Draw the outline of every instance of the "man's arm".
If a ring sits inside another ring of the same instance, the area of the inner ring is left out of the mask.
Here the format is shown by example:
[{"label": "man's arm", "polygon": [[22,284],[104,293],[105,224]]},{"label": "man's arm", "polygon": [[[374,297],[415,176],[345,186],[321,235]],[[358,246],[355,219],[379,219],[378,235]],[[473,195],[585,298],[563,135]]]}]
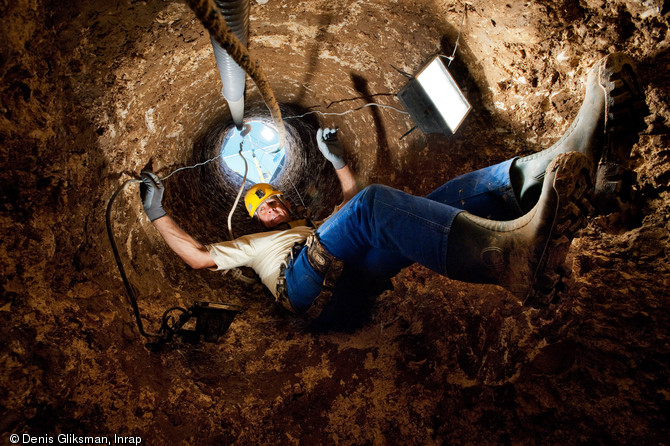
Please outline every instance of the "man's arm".
[{"label": "man's arm", "polygon": [[340,169],[337,169],[336,172],[341,185],[343,196],[343,200],[340,207],[350,200],[358,191],[358,187],[352,170],[348,164]]},{"label": "man's arm", "polygon": [[178,226],[176,222],[168,215],[166,215],[152,222],[170,248],[190,266],[195,269],[207,268],[217,266],[206,248]]},{"label": "man's arm", "polygon": [[351,199],[358,191],[357,183],[356,183],[353,171],[344,159],[344,149],[337,137],[337,129],[332,129],[326,128],[318,130],[316,136],[318,148],[326,159],[331,162],[335,170],[341,185],[343,196],[343,202],[337,207],[339,208]]},{"label": "man's arm", "polygon": [[141,172],[141,176],[140,194],[145,212],[170,248],[186,262],[190,266],[196,269],[216,266],[207,249],[179,227],[175,221],[167,214],[162,207],[162,199],[164,191],[164,186],[158,177],[154,174],[150,172]]}]

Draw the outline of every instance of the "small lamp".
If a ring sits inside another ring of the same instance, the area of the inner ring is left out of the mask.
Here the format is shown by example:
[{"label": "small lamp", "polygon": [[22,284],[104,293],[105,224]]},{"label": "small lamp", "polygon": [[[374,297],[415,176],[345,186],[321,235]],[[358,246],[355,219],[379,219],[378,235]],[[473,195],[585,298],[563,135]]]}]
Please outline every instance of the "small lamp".
[{"label": "small lamp", "polygon": [[436,133],[443,133],[447,135],[454,134],[472,108],[446,67],[443,63],[441,56],[436,56],[413,77],[397,95],[403,105],[417,125],[425,134]]}]

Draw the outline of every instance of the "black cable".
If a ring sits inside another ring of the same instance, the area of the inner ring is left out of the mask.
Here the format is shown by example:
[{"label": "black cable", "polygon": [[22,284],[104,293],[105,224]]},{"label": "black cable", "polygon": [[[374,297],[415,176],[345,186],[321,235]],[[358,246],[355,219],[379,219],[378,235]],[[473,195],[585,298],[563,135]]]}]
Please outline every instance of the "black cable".
[{"label": "black cable", "polygon": [[106,221],[108,237],[113,251],[117,266],[128,295],[140,333],[143,336],[147,338],[160,338],[161,335],[154,333],[149,333],[145,332],[142,322],[137,300],[133,289],[127,277],[117,248],[112,229],[111,214],[112,206],[114,201],[118,195],[124,188],[128,184],[132,182],[139,182],[139,180],[133,179],[125,181],[115,192],[110,199],[106,211]]},{"label": "black cable", "polygon": [[411,133],[418,127],[416,126],[414,126],[410,129],[399,138],[399,140],[401,140],[403,139]]},{"label": "black cable", "polygon": [[391,64],[390,66],[397,71],[402,75],[409,79],[412,79],[413,77],[413,76],[398,68]]},{"label": "black cable", "polygon": [[[175,306],[165,311],[162,317],[162,321],[160,331],[165,340],[167,341],[171,340],[174,335],[178,333],[181,328],[194,316],[191,311],[179,306]],[[181,315],[176,319],[168,314],[174,311],[181,311]]]}]

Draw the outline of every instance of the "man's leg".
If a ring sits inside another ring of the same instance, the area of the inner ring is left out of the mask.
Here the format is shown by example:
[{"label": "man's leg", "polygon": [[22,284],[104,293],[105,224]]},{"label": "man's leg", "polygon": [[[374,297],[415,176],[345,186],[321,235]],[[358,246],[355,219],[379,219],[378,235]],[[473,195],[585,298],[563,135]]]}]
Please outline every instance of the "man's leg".
[{"label": "man's leg", "polygon": [[575,152],[556,155],[546,171],[541,194],[536,205],[520,218],[509,221],[494,221],[475,216],[467,212],[460,213],[452,222],[447,259],[447,270],[451,278],[468,282],[499,284],[509,290],[523,302],[530,304],[547,304],[552,300],[558,283],[569,271],[564,262],[573,237],[586,224],[586,215],[592,208],[585,198],[587,192],[591,187],[592,163],[585,155]]},{"label": "man's leg", "polygon": [[510,179],[510,171],[514,158],[501,163],[458,176],[439,187],[425,197],[428,199],[466,211],[481,217],[496,220],[510,220],[523,215]]},{"label": "man's leg", "polygon": [[632,147],[638,139],[638,135],[646,126],[644,119],[648,113],[643,90],[640,85],[633,61],[624,53],[615,53],[607,56],[594,65],[589,73],[586,83],[586,94],[582,105],[573,123],[559,140],[549,148],[535,154],[516,159],[510,172],[512,184],[518,193],[519,201],[524,212],[533,207],[541,192],[545,169],[557,154],[573,151],[584,154],[592,161],[594,170],[592,176],[595,180],[595,195],[616,194],[622,186],[624,174]]},{"label": "man's leg", "polygon": [[[368,282],[388,280],[404,268],[417,261],[441,274],[446,275],[447,241],[451,222],[461,210],[381,185],[371,185],[360,192],[317,230],[317,235],[326,251],[345,262],[346,273],[352,273],[359,277],[361,282]],[[287,291],[292,305],[298,313],[306,312],[320,292],[323,279],[310,265],[307,258],[307,249],[303,249],[300,253],[288,266],[285,272]]]},{"label": "man's leg", "polygon": [[[365,255],[366,259],[355,263],[345,264],[344,270],[337,282],[333,296],[333,302],[339,305],[346,301],[351,305],[367,293],[380,290],[387,287],[388,280],[399,272],[403,268],[414,263],[395,252],[371,249]],[[303,248],[299,255],[291,261],[285,271],[287,292],[292,306],[299,315],[306,312],[322,290],[323,276],[317,273],[308,261],[307,248]]]},{"label": "man's leg", "polygon": [[314,300],[321,293],[323,280],[323,276],[317,273],[310,265],[307,256],[307,248],[303,248],[299,254],[290,262],[285,271],[286,286],[289,299],[292,306],[299,315],[305,312],[311,307]]},{"label": "man's leg", "polygon": [[382,250],[397,254],[397,258],[419,263],[445,276],[467,282],[500,284],[524,302],[530,298],[536,303],[547,303],[552,299],[556,285],[567,272],[564,261],[575,233],[585,225],[589,205],[584,198],[591,185],[592,163],[586,156],[576,152],[557,155],[547,169],[542,188],[542,193],[535,207],[522,217],[507,221],[496,221],[482,218],[449,206],[382,186],[373,186],[363,191],[329,221],[317,231],[326,249],[349,264],[364,269],[373,267],[366,264],[368,251]]},{"label": "man's leg", "polygon": [[616,194],[620,188],[626,162],[639,132],[645,127],[644,118],[647,113],[644,95],[639,83],[632,60],[623,53],[615,53],[604,58],[591,69],[586,84],[586,95],[577,117],[561,139],[549,148],[532,155],[514,159],[456,177],[429,194],[427,198],[465,210],[475,215],[495,220],[506,220],[519,217],[534,206],[541,192],[545,169],[557,154],[572,151],[584,153],[598,169],[596,192],[600,196]]},{"label": "man's leg", "polygon": [[318,229],[317,233],[323,245],[330,253],[362,271],[368,271],[379,277],[385,274],[393,274],[409,264],[417,262],[442,274],[446,274],[446,258],[447,240],[451,223],[455,217],[462,210],[421,197],[414,196],[386,186],[372,185],[363,190]]},{"label": "man's leg", "polygon": [[[583,197],[591,186],[590,174],[592,169],[590,160],[581,153],[558,154],[547,169],[541,195],[536,206],[520,218],[507,221],[498,221],[481,218],[459,209],[384,186],[374,185],[363,190],[316,231],[326,251],[345,261],[348,268],[361,272],[363,280],[367,271],[374,271],[377,265],[370,262],[380,261],[390,274],[412,262],[417,262],[445,276],[465,282],[498,284],[508,289],[524,303],[530,298],[535,303],[548,303],[553,297],[556,284],[567,270],[563,264],[573,236],[585,223],[585,210],[588,206]],[[319,292],[322,279],[309,265],[302,252],[287,270],[286,278],[291,302],[299,312],[305,311]],[[386,259],[381,259],[380,253],[389,254]]]}]

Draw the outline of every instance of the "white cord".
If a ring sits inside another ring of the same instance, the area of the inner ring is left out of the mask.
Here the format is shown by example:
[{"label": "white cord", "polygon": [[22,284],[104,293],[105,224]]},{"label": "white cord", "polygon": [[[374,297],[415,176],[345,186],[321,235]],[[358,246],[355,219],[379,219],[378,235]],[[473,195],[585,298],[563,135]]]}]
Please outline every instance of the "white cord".
[{"label": "white cord", "polygon": [[408,112],[399,109],[392,106],[381,104],[373,103],[369,103],[360,107],[343,112],[338,113],[332,112],[311,111],[301,115],[286,117],[283,119],[290,119],[301,118],[308,115],[317,113],[321,115],[328,116],[342,116],[353,112],[358,111],[366,107],[374,106],[382,108],[386,108],[391,109],[403,114],[409,114]]},{"label": "white cord", "polygon": [[300,200],[303,207],[304,208],[306,209],[306,206],[301,196],[301,195],[293,182],[289,174],[287,177],[289,181],[293,187],[297,195]]},{"label": "white cord", "polygon": [[228,216],[228,228],[231,241],[235,239],[232,229],[232,217],[235,210],[238,204],[244,188],[246,181],[248,170],[248,164],[246,158],[242,154],[243,147],[244,141],[246,137],[250,130],[250,124],[246,124],[245,129],[242,133],[243,138],[240,144],[240,149],[238,153],[244,162],[245,168],[244,173],[243,180],[234,203]]},{"label": "white cord", "polygon": [[[232,217],[241,197],[246,181],[248,170],[248,164],[246,159],[242,154],[244,141],[250,130],[250,124],[246,124],[245,128],[242,132],[242,141],[240,144],[239,156],[243,159],[245,167],[243,179],[235,201],[228,216],[228,225],[229,235],[231,240],[235,239],[232,229]],[[230,272],[233,278],[244,281],[246,283],[255,283],[256,280],[243,274],[242,270],[238,268],[224,270],[224,275]]]},{"label": "white cord", "polygon": [[163,178],[161,178],[162,181],[166,180],[174,174],[182,170],[189,169],[190,169],[204,165],[215,160],[219,158],[223,155],[223,152],[221,153],[215,157],[207,160],[203,162],[195,164],[196,165],[182,167],[175,170]]},{"label": "white cord", "polygon": [[[326,115],[342,116],[362,109],[366,107],[373,106],[391,109],[403,114],[410,114],[407,112],[388,105],[373,103],[369,103],[360,107],[339,113],[330,112],[312,111],[306,113],[302,115],[286,117],[283,119],[294,119],[303,117],[312,114],[317,113],[325,116]],[[223,156],[223,152],[218,155],[205,161],[189,166],[184,166],[173,171],[161,179],[163,181],[169,178],[177,172],[184,170],[202,166],[222,157]],[[246,159],[242,156],[245,161],[245,173],[247,168],[246,163]],[[242,187],[244,187],[244,183],[243,181]]]},{"label": "white cord", "polygon": [[447,67],[449,67],[455,58],[455,54],[458,47],[466,15],[467,11],[467,3],[464,7],[463,15],[454,49],[451,56],[440,56],[442,57],[449,60]]}]

